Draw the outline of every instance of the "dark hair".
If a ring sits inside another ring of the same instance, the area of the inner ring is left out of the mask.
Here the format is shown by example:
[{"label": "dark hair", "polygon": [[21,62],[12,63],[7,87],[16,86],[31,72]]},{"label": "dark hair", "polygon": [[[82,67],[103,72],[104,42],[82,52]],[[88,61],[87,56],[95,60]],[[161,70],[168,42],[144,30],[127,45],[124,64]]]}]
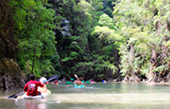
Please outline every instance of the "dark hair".
[{"label": "dark hair", "polygon": [[30,78],[31,80],[35,80],[35,75],[34,74],[30,74]]}]

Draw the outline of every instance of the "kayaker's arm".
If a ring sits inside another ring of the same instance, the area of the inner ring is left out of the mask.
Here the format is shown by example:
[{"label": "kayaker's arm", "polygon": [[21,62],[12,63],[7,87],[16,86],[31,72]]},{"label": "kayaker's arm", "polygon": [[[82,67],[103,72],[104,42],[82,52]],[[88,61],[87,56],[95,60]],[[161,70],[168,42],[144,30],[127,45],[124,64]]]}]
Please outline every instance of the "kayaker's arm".
[{"label": "kayaker's arm", "polygon": [[43,87],[45,87],[43,86],[45,85],[40,82],[38,82],[38,86]]},{"label": "kayaker's arm", "polygon": [[28,88],[26,87],[28,86],[27,83],[24,87],[24,91],[26,92]]}]

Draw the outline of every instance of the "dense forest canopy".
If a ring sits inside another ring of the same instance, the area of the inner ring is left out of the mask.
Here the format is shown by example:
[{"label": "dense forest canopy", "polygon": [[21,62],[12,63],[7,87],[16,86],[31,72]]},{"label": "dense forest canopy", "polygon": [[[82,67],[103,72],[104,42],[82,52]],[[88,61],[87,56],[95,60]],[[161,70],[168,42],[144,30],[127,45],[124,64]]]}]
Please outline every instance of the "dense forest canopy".
[{"label": "dense forest canopy", "polygon": [[[0,73],[3,77],[0,81],[11,80],[11,81],[15,78],[22,78],[12,76],[16,71],[18,75],[23,74],[23,77],[33,73],[38,77],[44,76],[48,77],[57,74],[62,78],[66,77],[68,80],[76,74],[83,79],[86,80],[92,79],[97,81],[106,80],[111,80],[115,79],[118,81],[124,77],[124,81],[131,82],[149,81],[150,82],[168,82],[170,79],[170,37],[169,33],[170,29],[170,13],[169,6],[170,2],[167,0],[162,1],[158,0],[0,0],[0,43],[1,47],[0,62],[0,66],[10,66],[8,67],[0,67]],[[1,85],[2,88],[8,88],[7,85]]]}]

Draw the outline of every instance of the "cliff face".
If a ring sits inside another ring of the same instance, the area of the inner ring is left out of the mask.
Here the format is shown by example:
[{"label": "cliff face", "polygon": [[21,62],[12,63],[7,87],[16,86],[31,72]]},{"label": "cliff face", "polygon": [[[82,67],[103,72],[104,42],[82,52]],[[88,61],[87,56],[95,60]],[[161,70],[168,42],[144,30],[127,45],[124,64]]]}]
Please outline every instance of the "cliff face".
[{"label": "cliff face", "polygon": [[7,2],[10,0],[1,0],[0,5],[0,88],[7,89],[22,88],[24,85],[25,84],[23,78],[24,77],[22,73],[21,72],[20,68],[16,62],[15,60],[15,56],[16,50],[17,42],[14,37],[14,32],[13,23],[14,25],[12,18],[12,10],[7,4]]},{"label": "cliff face", "polygon": [[20,68],[16,62],[12,59],[6,58],[4,58],[0,60],[0,88],[5,89],[14,89],[23,88],[24,84],[25,84],[24,80],[24,76],[20,69]]}]

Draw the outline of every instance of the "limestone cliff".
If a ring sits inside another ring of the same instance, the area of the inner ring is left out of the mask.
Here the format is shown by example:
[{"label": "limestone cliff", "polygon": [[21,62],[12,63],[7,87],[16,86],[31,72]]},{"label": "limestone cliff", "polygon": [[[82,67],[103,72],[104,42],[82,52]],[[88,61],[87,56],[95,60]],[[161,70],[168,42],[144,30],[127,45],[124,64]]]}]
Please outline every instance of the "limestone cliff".
[{"label": "limestone cliff", "polygon": [[15,39],[14,34],[13,23],[14,25],[12,18],[12,10],[7,4],[7,2],[10,0],[1,0],[0,3],[0,88],[5,89],[14,89],[21,88],[24,86],[24,82],[23,78],[24,76],[20,69],[19,65],[18,65],[15,60],[15,56],[16,50],[17,42]]}]

